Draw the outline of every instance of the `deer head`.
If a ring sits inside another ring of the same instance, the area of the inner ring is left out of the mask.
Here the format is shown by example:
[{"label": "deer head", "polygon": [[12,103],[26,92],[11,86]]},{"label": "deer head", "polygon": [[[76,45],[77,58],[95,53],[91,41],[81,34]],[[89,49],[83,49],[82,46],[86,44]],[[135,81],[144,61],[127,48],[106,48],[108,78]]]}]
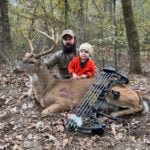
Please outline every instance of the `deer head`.
[{"label": "deer head", "polygon": [[58,33],[55,37],[54,32],[54,30],[52,30],[52,36],[50,36],[46,33],[39,30],[36,31],[40,33],[43,35],[48,38],[51,42],[52,43],[52,47],[45,51],[43,47],[42,51],[38,54],[35,54],[34,51],[35,51],[32,43],[34,38],[30,39],[28,35],[29,34],[26,34],[22,32],[23,37],[27,40],[28,43],[31,50],[31,52],[30,53],[26,53],[25,57],[24,57],[22,62],[20,62],[17,66],[17,70],[19,71],[23,71],[28,74],[30,75],[38,71],[39,66],[41,65],[40,58],[43,56],[45,56],[52,52],[55,48],[57,43],[58,43]]}]

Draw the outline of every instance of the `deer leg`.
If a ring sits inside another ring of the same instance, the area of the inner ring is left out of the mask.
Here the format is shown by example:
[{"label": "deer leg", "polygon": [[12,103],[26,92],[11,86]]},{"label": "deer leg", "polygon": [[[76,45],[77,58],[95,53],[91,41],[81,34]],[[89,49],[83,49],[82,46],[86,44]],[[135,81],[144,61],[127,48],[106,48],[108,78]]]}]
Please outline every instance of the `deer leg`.
[{"label": "deer leg", "polygon": [[57,104],[53,104],[49,106],[42,111],[42,115],[44,115],[44,116],[49,114],[52,113],[62,112],[62,111],[66,110],[66,106],[65,105]]},{"label": "deer leg", "polygon": [[143,109],[138,109],[140,108],[136,109],[130,108],[128,109],[122,110],[117,112],[111,113],[111,115],[116,116],[120,116],[133,114],[142,110]]}]

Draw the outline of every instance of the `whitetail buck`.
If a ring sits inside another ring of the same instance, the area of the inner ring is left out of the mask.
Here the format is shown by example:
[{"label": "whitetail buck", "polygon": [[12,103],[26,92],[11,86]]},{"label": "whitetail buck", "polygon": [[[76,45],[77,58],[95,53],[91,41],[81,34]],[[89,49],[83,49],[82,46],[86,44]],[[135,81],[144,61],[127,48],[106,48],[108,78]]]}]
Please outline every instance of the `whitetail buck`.
[{"label": "whitetail buck", "polygon": [[[38,54],[34,54],[34,49],[32,45],[32,40],[29,39],[27,35],[23,35],[27,40],[31,49],[31,51],[30,55],[26,55],[21,63],[18,64],[17,69],[23,71],[29,76],[30,82],[31,82],[33,91],[35,95],[36,99],[44,109],[42,112],[42,115],[46,115],[50,113],[56,112],[60,112],[68,110],[70,110],[76,106],[82,99],[82,98],[93,82],[94,82],[95,78],[64,80],[58,80],[53,78],[49,73],[48,69],[41,62],[40,57],[48,54],[55,48],[57,41],[58,40],[54,38],[54,34],[50,38],[50,36],[43,32],[39,31],[39,32],[47,37],[53,44],[52,48],[44,52],[42,52]],[[145,111],[149,111],[148,103],[145,102],[147,101],[142,100],[142,98],[139,93],[131,89],[126,85],[122,85],[118,86],[117,85],[113,87],[113,90],[118,91],[120,92],[120,96],[119,99],[115,99],[111,92],[106,97],[106,102],[110,105],[106,105],[109,110],[109,106],[113,106],[117,107],[128,108],[113,113],[113,115],[118,116],[124,115],[131,114],[145,110]]]}]

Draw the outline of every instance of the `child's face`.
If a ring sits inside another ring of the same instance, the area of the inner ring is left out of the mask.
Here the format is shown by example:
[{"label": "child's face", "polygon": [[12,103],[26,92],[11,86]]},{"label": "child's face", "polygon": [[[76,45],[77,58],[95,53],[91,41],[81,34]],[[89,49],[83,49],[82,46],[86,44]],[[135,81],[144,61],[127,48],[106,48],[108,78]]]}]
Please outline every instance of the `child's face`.
[{"label": "child's face", "polygon": [[85,50],[80,50],[80,53],[79,53],[81,60],[87,60],[90,56],[89,52]]}]

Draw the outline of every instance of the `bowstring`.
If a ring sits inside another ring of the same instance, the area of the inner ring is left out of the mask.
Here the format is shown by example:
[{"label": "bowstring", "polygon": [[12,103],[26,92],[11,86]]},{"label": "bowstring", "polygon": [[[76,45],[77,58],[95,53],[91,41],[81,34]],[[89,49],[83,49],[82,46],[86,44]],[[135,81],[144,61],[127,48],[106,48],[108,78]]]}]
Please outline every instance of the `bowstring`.
[{"label": "bowstring", "polygon": [[[90,87],[90,88],[86,93],[82,99],[82,103],[79,104],[76,108],[74,112],[75,114],[79,114],[77,113],[80,112],[81,108],[85,106],[86,105],[88,105],[89,101],[88,102],[87,97],[89,97],[89,93],[90,94],[94,93],[92,91],[93,86]],[[97,78],[98,79],[94,82],[97,83],[99,79]],[[80,108],[78,112],[78,106]],[[101,77],[101,76],[100,75],[100,77]]]},{"label": "bowstring", "polygon": [[[77,106],[74,112],[76,112],[73,114],[75,114],[79,117],[87,116],[90,113],[92,104],[96,101],[99,95],[98,93],[101,93],[104,89],[105,87],[106,89],[105,83],[106,85],[106,81],[112,77],[113,73],[102,72],[97,78],[97,79],[94,84],[94,86],[92,85],[91,87],[84,96],[81,104]],[[94,100],[91,99],[93,98]],[[94,97],[95,96],[97,97]]]},{"label": "bowstring", "polygon": [[[112,76],[109,72],[109,74],[106,74],[106,78],[104,75],[103,79],[105,80],[102,80],[102,83],[100,79],[99,81],[101,84],[99,88],[99,86],[95,89],[93,89],[97,91],[96,92],[97,94],[96,95],[93,91],[93,94],[89,95],[91,96],[86,98],[88,98],[88,104],[89,102],[88,106],[83,109],[83,112],[81,109],[80,114],[77,114],[81,117],[85,117],[90,113],[88,112],[92,111],[91,106],[92,108],[92,104],[98,99],[99,94],[98,93],[101,93],[106,87],[106,81],[108,81],[108,79]],[[92,99],[93,97],[93,101]]]}]

